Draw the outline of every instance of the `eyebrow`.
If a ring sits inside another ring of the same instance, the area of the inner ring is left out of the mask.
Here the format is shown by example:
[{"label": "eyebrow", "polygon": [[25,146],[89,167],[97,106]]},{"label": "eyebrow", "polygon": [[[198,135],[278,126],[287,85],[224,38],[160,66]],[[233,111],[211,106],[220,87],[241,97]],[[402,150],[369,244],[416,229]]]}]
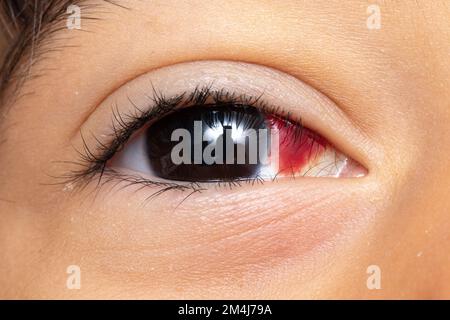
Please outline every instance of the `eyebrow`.
[{"label": "eyebrow", "polygon": [[109,4],[128,9],[119,3],[121,0],[48,0],[44,1],[32,0],[5,0],[1,6],[0,19],[0,24],[3,25],[9,39],[10,44],[0,68],[0,105],[4,103],[6,90],[11,91],[11,95],[15,96],[26,81],[31,78],[39,76],[31,73],[32,67],[45,57],[46,53],[59,50],[55,41],[51,41],[52,36],[67,28],[64,22],[69,15],[67,8],[72,5],[79,6],[83,11],[83,19],[95,20],[94,16],[88,14],[93,12],[104,4]]}]

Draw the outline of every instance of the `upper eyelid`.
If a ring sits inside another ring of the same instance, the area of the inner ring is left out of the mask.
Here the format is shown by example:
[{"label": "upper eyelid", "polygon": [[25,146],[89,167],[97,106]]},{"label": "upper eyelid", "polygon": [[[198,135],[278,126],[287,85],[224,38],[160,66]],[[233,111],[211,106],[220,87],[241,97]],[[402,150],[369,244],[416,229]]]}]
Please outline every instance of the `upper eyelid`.
[{"label": "upper eyelid", "polygon": [[[305,126],[317,132],[348,155],[370,170],[370,166],[383,156],[377,153],[375,146],[354,126],[342,110],[330,100],[319,92],[295,78],[280,71],[259,65],[228,61],[212,60],[181,63],[161,68],[140,76],[123,85],[109,96],[90,114],[85,122],[81,125],[80,130],[85,132],[102,130],[91,124],[91,118],[103,118],[107,121],[111,122],[111,106],[118,105],[121,114],[126,114],[134,108],[133,104],[139,106],[152,106],[152,92],[162,92],[166,97],[175,96],[183,92],[193,92],[195,88],[211,84],[211,90],[219,90],[223,88],[240,95],[260,96],[263,92],[266,104],[281,106],[287,111],[301,116]],[[77,131],[72,138],[73,142],[79,141]],[[290,100],[286,101],[286,95],[290,95]]]}]

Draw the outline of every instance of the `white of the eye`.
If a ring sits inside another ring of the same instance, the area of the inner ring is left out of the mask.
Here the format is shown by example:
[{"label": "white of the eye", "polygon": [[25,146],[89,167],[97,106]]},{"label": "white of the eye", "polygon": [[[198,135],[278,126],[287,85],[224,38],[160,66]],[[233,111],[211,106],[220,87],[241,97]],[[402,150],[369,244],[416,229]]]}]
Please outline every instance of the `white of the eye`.
[{"label": "white of the eye", "polygon": [[123,150],[116,154],[111,166],[118,168],[132,168],[132,170],[148,174],[153,174],[149,161],[147,153],[146,141],[146,137],[143,133],[138,134],[127,143]]}]

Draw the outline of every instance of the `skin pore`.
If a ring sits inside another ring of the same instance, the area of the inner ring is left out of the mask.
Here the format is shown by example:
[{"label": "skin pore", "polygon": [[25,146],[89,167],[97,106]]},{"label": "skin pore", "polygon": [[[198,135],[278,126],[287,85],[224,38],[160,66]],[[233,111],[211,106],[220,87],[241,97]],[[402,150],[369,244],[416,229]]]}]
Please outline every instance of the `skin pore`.
[{"label": "skin pore", "polygon": [[[93,0],[83,10],[91,19],[82,19],[82,30],[61,30],[53,35],[42,50],[56,48],[33,63],[30,77],[21,88],[19,99],[7,99],[1,107],[0,131],[0,298],[410,298],[450,298],[450,173],[450,64],[450,7],[446,1],[405,1],[380,2],[382,28],[373,30],[366,27],[368,1],[147,1],[125,0],[116,5]],[[205,69],[217,85],[242,78],[242,86],[234,85],[241,91],[248,82],[266,92],[266,97],[300,115],[308,127],[315,130],[368,170],[366,177],[355,179],[296,178],[230,188],[214,186],[186,197],[189,193],[172,190],[146,201],[155,190],[138,186],[125,187],[121,180],[97,189],[97,178],[80,188],[54,178],[68,174],[79,159],[84,143],[94,149],[96,138],[108,134],[113,116],[111,105],[115,102],[122,113],[132,106],[127,98],[132,94],[136,103],[155,86],[165,94],[194,84]],[[75,264],[81,269],[81,289],[72,291],[66,287],[67,267]],[[381,290],[367,288],[368,266],[377,265],[381,271]],[[279,72],[281,81],[269,86]],[[254,75],[253,80],[243,81],[244,75]]]}]

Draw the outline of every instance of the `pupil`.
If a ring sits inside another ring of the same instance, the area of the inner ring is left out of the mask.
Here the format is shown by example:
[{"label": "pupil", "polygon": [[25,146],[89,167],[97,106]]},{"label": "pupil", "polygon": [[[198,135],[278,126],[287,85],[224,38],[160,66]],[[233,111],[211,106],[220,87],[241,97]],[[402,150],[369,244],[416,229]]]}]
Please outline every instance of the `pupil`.
[{"label": "pupil", "polygon": [[197,182],[232,181],[259,177],[259,173],[268,154],[269,129],[265,118],[265,114],[254,107],[248,106],[237,106],[230,104],[222,104],[218,106],[195,106],[179,110],[162,118],[149,127],[146,132],[146,150],[150,167],[155,175],[161,178],[173,180]]}]

